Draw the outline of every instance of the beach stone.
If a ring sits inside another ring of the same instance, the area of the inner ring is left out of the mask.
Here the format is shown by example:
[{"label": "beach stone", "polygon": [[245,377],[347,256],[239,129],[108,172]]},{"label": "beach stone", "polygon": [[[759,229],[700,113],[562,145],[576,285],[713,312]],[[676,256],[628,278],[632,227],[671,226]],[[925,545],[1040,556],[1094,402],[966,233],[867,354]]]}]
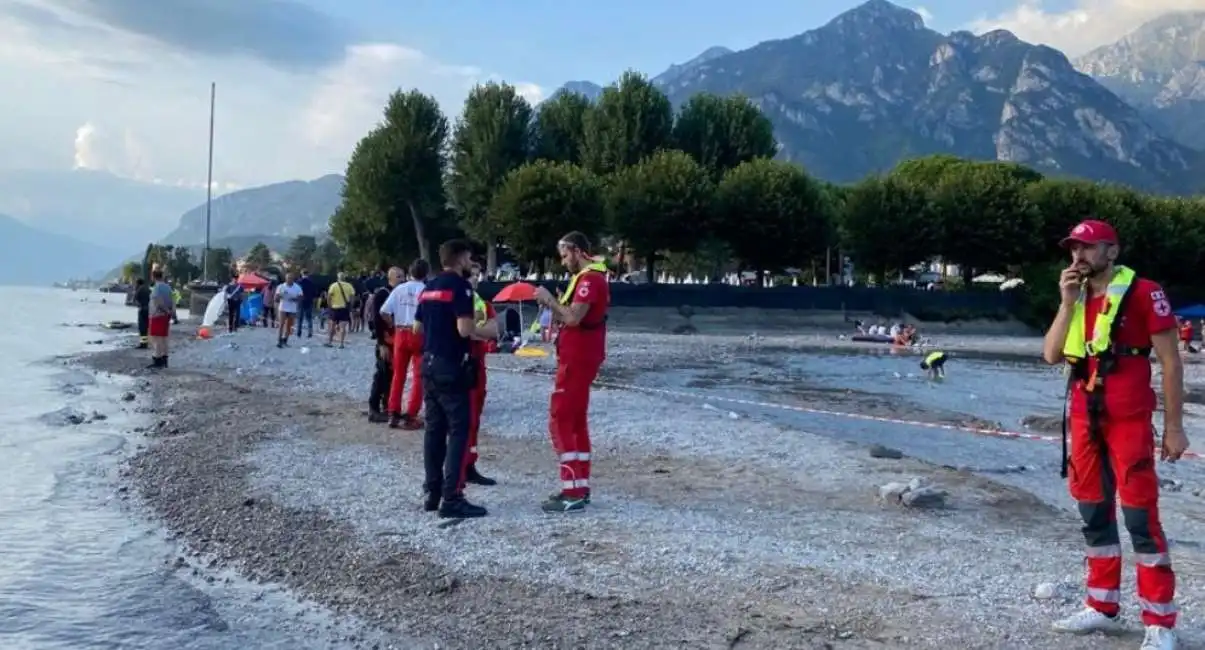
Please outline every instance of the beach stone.
[{"label": "beach stone", "polygon": [[909,489],[908,484],[900,482],[894,482],[883,485],[879,489],[879,497],[884,501],[891,503],[899,503],[902,497]]},{"label": "beach stone", "polygon": [[930,486],[926,486],[915,490],[910,490],[906,492],[901,496],[900,501],[903,505],[912,508],[941,508],[945,507],[948,494],[945,490]]},{"label": "beach stone", "polygon": [[1042,600],[1048,600],[1054,598],[1057,591],[1056,586],[1052,583],[1046,582],[1037,585],[1034,590],[1033,597]]},{"label": "beach stone", "polygon": [[901,451],[878,444],[874,444],[869,449],[869,454],[872,458],[895,459],[901,459],[904,455]]}]

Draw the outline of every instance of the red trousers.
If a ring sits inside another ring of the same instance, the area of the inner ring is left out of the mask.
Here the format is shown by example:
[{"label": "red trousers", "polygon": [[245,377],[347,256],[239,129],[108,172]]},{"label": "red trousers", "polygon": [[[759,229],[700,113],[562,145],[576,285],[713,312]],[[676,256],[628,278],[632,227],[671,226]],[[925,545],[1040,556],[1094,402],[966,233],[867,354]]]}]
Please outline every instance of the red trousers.
[{"label": "red trousers", "polygon": [[1070,421],[1071,447],[1069,470],[1069,487],[1084,522],[1083,531],[1086,543],[1087,587],[1086,605],[1112,616],[1119,611],[1122,570],[1122,556],[1116,516],[1116,500],[1120,500],[1124,524],[1130,535],[1137,565],[1137,592],[1143,624],[1172,628],[1176,624],[1177,608],[1174,603],[1175,578],[1158,510],[1159,482],[1155,469],[1154,430],[1149,412],[1132,417],[1114,419],[1102,418],[1100,436],[1092,436],[1088,418],[1075,413]]},{"label": "red trousers", "polygon": [[469,430],[466,465],[472,465],[476,463],[478,458],[478,436],[487,393],[486,378],[486,367],[484,359],[479,359],[478,364],[477,384],[470,392],[470,407]]},{"label": "red trousers", "polygon": [[560,471],[561,491],[567,498],[583,498],[590,489],[591,445],[588,424],[588,410],[591,385],[600,370],[601,362],[596,362],[559,358],[553,393],[550,401],[549,430],[554,450],[558,456]]},{"label": "red trousers", "polygon": [[409,328],[400,328],[394,331],[393,342],[393,372],[387,408],[390,414],[402,414],[402,392],[407,380],[407,375],[410,375],[410,390],[405,414],[411,418],[416,418],[422,406],[422,381],[421,377],[422,337]]}]

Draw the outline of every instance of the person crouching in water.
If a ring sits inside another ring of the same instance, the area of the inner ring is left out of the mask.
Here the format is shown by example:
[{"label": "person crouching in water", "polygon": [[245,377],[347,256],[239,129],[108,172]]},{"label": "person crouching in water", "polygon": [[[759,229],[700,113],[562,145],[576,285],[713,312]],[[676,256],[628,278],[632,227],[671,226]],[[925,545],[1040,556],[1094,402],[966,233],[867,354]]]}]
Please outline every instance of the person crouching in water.
[{"label": "person crouching in water", "polygon": [[943,351],[934,351],[927,355],[920,365],[921,369],[927,371],[929,379],[934,380],[945,377],[944,366],[948,357]]},{"label": "person crouching in water", "polygon": [[[491,340],[472,338],[470,342],[470,355],[476,365],[477,379],[475,386],[470,392],[470,407],[468,448],[464,480],[468,483],[483,486],[496,486],[497,480],[481,475],[476,466],[478,455],[478,439],[482,415],[486,400],[486,356],[489,352]],[[463,272],[473,289],[474,317],[477,328],[487,332],[497,332],[496,312],[493,307],[476,293],[481,269],[475,265]]]}]

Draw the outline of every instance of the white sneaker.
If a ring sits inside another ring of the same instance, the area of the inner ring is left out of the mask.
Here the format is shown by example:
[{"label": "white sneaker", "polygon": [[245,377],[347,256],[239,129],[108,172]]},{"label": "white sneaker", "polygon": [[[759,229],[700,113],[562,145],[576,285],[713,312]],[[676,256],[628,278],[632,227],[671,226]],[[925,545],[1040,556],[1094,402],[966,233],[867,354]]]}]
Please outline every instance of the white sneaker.
[{"label": "white sneaker", "polygon": [[1175,650],[1177,646],[1177,639],[1174,631],[1168,628],[1157,626],[1147,626],[1144,639],[1142,644],[1139,650]]},{"label": "white sneaker", "polygon": [[[1082,635],[1100,632],[1107,634],[1119,634],[1124,630],[1119,617],[1110,617],[1090,607],[1085,607],[1083,610],[1065,618],[1054,622],[1052,627],[1056,632]],[[1163,650],[1162,646],[1150,646],[1157,649]],[[1143,650],[1148,650],[1144,644]]]}]

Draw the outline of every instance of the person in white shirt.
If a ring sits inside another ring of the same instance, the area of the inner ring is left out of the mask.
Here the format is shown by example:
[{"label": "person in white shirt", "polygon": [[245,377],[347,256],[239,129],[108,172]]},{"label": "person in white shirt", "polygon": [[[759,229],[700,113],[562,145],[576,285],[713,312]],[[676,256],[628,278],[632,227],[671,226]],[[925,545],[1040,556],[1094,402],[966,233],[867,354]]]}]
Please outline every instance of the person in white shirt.
[{"label": "person in white shirt", "polygon": [[277,310],[279,317],[278,343],[276,347],[281,348],[285,347],[299,312],[303,295],[303,289],[295,280],[294,273],[286,273],[286,281],[276,289],[275,299],[278,306]]},{"label": "person in white shirt", "polygon": [[[379,310],[382,317],[393,329],[393,373],[388,402],[389,424],[391,428],[404,428],[408,430],[418,430],[425,427],[418,414],[422,406],[421,366],[423,337],[414,330],[414,323],[420,295],[425,289],[430,266],[425,260],[419,259],[412,263],[409,270],[411,279],[394,288]],[[411,384],[405,412],[401,409],[402,393],[409,373]]]}]

